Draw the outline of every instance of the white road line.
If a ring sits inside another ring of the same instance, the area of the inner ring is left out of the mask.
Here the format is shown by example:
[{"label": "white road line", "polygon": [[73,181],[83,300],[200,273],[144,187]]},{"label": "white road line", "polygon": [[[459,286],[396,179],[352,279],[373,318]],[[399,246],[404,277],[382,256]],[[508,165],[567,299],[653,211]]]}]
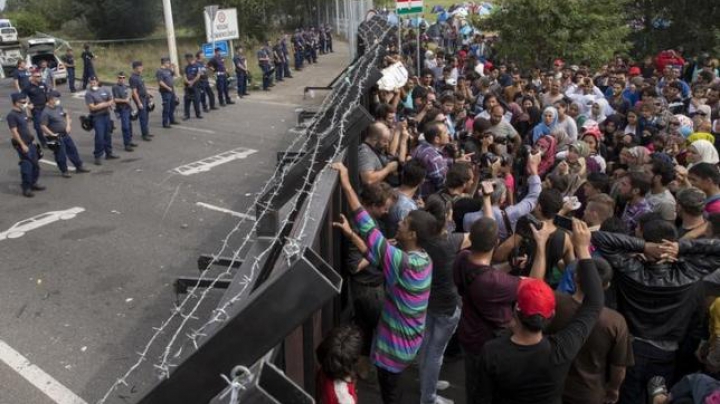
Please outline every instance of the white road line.
[{"label": "white road line", "polygon": [[238,212],[233,211],[205,203],[201,202],[196,202],[196,205],[207,209],[216,211],[229,214],[235,217],[243,218],[248,220],[255,221],[255,217],[253,216]]},{"label": "white road line", "polygon": [[80,213],[85,211],[85,209],[81,207],[75,207],[61,211],[52,211],[43,213],[16,223],[8,230],[0,233],[0,241],[7,239],[13,239],[22,237],[29,231],[31,231],[60,220],[69,220],[75,218]]},{"label": "white road line", "polygon": [[188,131],[201,133],[210,134],[216,134],[216,132],[212,130],[203,129],[186,126],[180,125],[174,125],[171,127],[175,128]]},{"label": "white road line", "polygon": [[[39,162],[42,163],[53,166],[58,167],[58,166],[55,162],[48,160],[44,159],[40,159]],[[76,171],[76,169],[77,168],[68,166],[68,170],[71,171]]]},{"label": "white road line", "polygon": [[66,387],[32,363],[18,352],[1,340],[0,341],[0,359],[53,401],[59,404],[87,404],[87,402],[75,394]]},{"label": "white road line", "polygon": [[302,105],[293,103],[288,103],[262,100],[254,98],[252,99],[246,99],[238,100],[241,104],[243,103],[262,104],[272,105],[276,106],[291,107],[299,108],[303,107]]},{"label": "white road line", "polygon": [[257,152],[257,150],[244,148],[241,147],[191,163],[172,169],[171,171],[187,176],[190,175],[209,171],[214,167],[239,159],[243,159]]}]

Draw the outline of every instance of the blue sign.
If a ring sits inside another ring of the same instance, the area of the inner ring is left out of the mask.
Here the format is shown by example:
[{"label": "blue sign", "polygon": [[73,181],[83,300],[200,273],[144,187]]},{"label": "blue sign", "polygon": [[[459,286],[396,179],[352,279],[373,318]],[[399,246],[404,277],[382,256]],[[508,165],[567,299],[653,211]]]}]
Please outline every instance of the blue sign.
[{"label": "blue sign", "polygon": [[[227,57],[229,54],[229,46],[228,41],[215,41],[215,48],[220,48],[220,52],[223,57]],[[210,58],[214,57],[214,49],[212,43],[207,43],[202,45],[203,54],[205,58]]]}]

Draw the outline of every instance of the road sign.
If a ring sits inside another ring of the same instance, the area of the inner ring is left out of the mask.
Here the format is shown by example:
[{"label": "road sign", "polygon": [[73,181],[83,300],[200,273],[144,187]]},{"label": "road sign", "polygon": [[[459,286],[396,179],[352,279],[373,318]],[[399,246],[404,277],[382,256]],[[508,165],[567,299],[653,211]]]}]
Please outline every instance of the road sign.
[{"label": "road sign", "polygon": [[237,19],[237,11],[234,7],[230,9],[219,9],[215,14],[213,21],[211,23],[211,16],[206,12],[202,13],[204,14],[207,40],[209,42],[226,40],[237,39],[239,38],[239,33]]},{"label": "road sign", "polygon": [[396,11],[398,15],[405,15],[417,13],[422,13],[424,5],[422,0],[396,0]]},{"label": "road sign", "polygon": [[214,48],[220,48],[221,55],[226,58],[229,54],[229,46],[227,41],[216,41],[213,48],[213,43],[207,43],[202,45],[202,49],[203,51],[204,57],[208,59],[214,57]]}]

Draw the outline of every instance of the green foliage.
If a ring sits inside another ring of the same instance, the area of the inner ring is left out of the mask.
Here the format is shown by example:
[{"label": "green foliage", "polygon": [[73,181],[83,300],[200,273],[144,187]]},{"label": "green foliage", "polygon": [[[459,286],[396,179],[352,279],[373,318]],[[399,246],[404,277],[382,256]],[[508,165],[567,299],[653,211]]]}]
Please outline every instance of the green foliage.
[{"label": "green foliage", "polygon": [[496,8],[489,18],[478,23],[482,28],[498,33],[501,39],[498,48],[501,57],[507,57],[526,66],[542,63],[546,65],[555,58],[559,57],[572,62],[586,60],[592,63],[600,63],[612,58],[615,52],[625,52],[630,45],[625,41],[630,29],[622,18],[625,0],[499,0],[495,2]]},{"label": "green foliage", "polygon": [[137,0],[76,0],[77,3],[82,5],[90,30],[98,38],[104,39],[135,38],[143,37],[153,32],[161,17],[161,3],[157,1]]},{"label": "green foliage", "polygon": [[26,37],[34,34],[38,31],[42,32],[47,31],[48,27],[47,21],[39,14],[28,12],[16,12],[6,13],[7,18],[10,18],[16,28],[20,37]]}]

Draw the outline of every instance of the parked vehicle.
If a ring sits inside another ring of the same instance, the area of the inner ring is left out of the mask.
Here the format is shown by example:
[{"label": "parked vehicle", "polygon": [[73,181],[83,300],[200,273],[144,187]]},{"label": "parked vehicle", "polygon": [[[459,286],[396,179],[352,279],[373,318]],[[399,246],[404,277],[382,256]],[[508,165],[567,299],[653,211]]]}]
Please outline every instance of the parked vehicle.
[{"label": "parked vehicle", "polygon": [[17,44],[19,43],[17,30],[13,27],[5,27],[0,29],[0,43],[5,44]]},{"label": "parked vehicle", "polygon": [[21,44],[17,43],[13,45],[8,45],[0,44],[0,65],[4,73],[8,76],[15,70],[17,66],[17,62],[23,58],[20,45]]},{"label": "parked vehicle", "polygon": [[64,65],[55,53],[57,42],[54,38],[35,38],[28,40],[28,46],[26,58],[28,66],[39,65],[42,60],[46,60],[49,66],[53,71],[56,82],[61,83],[67,81],[67,71]]}]

